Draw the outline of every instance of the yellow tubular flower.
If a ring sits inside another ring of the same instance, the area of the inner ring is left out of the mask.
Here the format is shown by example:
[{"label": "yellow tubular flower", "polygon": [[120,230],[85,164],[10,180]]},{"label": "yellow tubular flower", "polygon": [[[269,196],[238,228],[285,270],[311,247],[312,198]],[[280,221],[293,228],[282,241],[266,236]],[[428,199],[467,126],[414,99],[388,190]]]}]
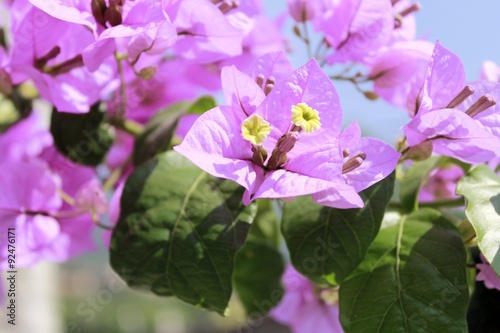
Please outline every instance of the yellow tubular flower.
[{"label": "yellow tubular flower", "polygon": [[296,125],[301,127],[307,133],[314,132],[318,130],[321,126],[320,118],[318,111],[309,107],[306,103],[302,102],[292,106],[291,108],[292,114],[292,123]]},{"label": "yellow tubular flower", "polygon": [[244,120],[241,126],[242,132],[242,137],[246,140],[250,142],[254,145],[261,145],[265,140],[270,133],[272,129],[269,123],[260,116],[255,114]]}]

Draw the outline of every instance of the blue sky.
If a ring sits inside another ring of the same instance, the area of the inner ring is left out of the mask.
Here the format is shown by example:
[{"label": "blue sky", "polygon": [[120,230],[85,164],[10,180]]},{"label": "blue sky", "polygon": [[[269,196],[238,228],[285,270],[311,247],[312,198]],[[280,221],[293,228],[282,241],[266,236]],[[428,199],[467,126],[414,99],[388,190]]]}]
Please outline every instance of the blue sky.
[{"label": "blue sky", "polygon": [[[500,64],[500,0],[486,0],[476,1],[458,0],[454,1],[446,0],[441,1],[421,0],[422,10],[417,13],[417,37],[425,36],[430,41],[440,40],[441,44],[461,57],[466,69],[468,80],[473,81],[478,79],[481,66],[484,60],[492,60]],[[348,83],[340,83],[334,82],[340,97],[344,113],[344,126],[354,121],[358,121],[365,134],[379,138],[390,143],[394,143],[397,136],[401,134],[399,129],[409,120],[406,111],[395,109],[383,101],[372,102],[367,100]],[[289,24],[285,33],[296,50],[291,56],[294,65],[299,66],[306,61],[305,49],[299,40],[293,35]],[[286,9],[286,0],[264,0],[265,11],[270,15],[275,16]]]}]

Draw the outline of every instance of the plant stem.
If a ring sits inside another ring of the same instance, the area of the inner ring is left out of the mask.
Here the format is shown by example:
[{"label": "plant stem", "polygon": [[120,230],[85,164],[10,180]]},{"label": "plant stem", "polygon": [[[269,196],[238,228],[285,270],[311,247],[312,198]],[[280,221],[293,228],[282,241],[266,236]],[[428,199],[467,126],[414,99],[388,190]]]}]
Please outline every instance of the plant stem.
[{"label": "plant stem", "polygon": [[108,123],[136,137],[140,135],[143,131],[143,125],[132,120],[115,117],[110,117],[106,119]]},{"label": "plant stem", "polygon": [[126,106],[127,102],[126,91],[126,85],[124,73],[124,70],[122,62],[124,58],[124,57],[119,55],[118,52],[115,52],[115,57],[117,62],[117,66],[120,78],[120,88],[119,92],[120,96],[120,103],[118,104],[117,113],[116,113],[119,118],[123,118],[125,115]]},{"label": "plant stem", "polygon": [[[459,197],[461,198],[446,200],[442,200],[431,202],[427,202],[419,203],[419,207],[422,208],[437,208],[435,209],[444,208],[452,208],[461,207],[465,205],[465,201],[463,197]],[[402,203],[400,202],[390,202],[388,206],[389,208],[398,209],[402,209],[403,207]]]},{"label": "plant stem", "polygon": [[309,34],[308,30],[307,23],[306,21],[303,22],[304,32],[304,37],[303,39],[307,46],[307,50],[308,58],[309,60],[312,56],[311,43],[309,38]]}]

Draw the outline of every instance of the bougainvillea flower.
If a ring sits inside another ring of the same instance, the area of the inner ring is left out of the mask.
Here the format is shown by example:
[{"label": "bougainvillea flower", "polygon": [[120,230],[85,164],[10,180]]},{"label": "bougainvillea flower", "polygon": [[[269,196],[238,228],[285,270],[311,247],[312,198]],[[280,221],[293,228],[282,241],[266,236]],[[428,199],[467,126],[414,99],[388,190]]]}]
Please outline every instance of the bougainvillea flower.
[{"label": "bougainvillea flower", "polygon": [[500,279],[499,277],[491,266],[487,261],[482,254],[480,256],[482,263],[476,264],[476,268],[480,270],[476,277],[476,281],[483,281],[486,287],[490,289],[495,289],[500,290]]},{"label": "bougainvillea flower", "polygon": [[227,103],[235,109],[240,109],[244,115],[252,114],[265,98],[265,97],[273,88],[275,84],[279,82],[293,72],[293,66],[283,51],[277,52],[269,53],[256,59],[252,66],[248,71],[249,75],[245,74],[238,70],[233,66],[223,68],[221,72],[223,92]]},{"label": "bougainvillea flower", "polygon": [[173,48],[175,53],[184,58],[201,63],[211,63],[229,57],[236,56],[242,53],[242,46],[243,34],[227,21],[223,13],[224,9],[215,5],[211,2],[207,0],[169,0],[163,2],[164,9],[172,21],[177,30],[178,38]]},{"label": "bougainvillea flower", "polygon": [[[2,228],[15,227],[18,232],[18,238],[16,242],[16,250],[19,254],[20,260],[15,262],[20,266],[32,265],[42,259],[47,260],[61,262],[87,251],[94,250],[95,246],[92,237],[92,231],[95,227],[94,221],[97,215],[102,214],[106,207],[103,194],[95,180],[95,171],[91,168],[77,165],[61,156],[53,146],[45,149],[38,158],[32,158],[21,161],[9,161],[1,164],[2,175],[0,177],[1,188],[7,188],[12,190],[2,192],[0,196],[0,224]],[[6,258],[1,255],[0,260],[0,267],[5,268]]]},{"label": "bougainvillea flower", "polygon": [[310,0],[287,0],[288,10],[293,19],[297,22],[303,22],[311,20],[314,16],[317,10],[319,4],[318,1]]},{"label": "bougainvillea flower", "polygon": [[[43,11],[24,0],[14,2],[11,9],[13,14],[11,23],[13,36],[12,55],[10,65],[11,77],[14,84],[21,83],[28,79],[33,80],[41,96],[53,104],[58,110],[67,112],[82,113],[88,112],[91,105],[101,98],[106,86],[114,80],[116,71],[115,62],[107,63],[94,73],[89,73],[83,66],[82,53],[85,47],[94,42],[95,38],[91,30],[86,26],[61,20]],[[79,40],[74,40],[77,35]]]},{"label": "bougainvillea flower", "polygon": [[[150,80],[144,80],[140,78],[129,68],[126,72],[125,78],[127,82],[126,90],[127,96],[127,102],[125,110],[126,117],[133,120],[144,124],[157,112],[177,102],[185,100],[193,100],[197,97],[208,91],[213,91],[220,88],[220,80],[217,76],[217,82],[215,81],[216,73],[208,73],[209,71],[205,66],[189,62],[183,59],[171,59],[173,60],[164,61],[157,66],[155,75]],[[121,103],[120,96],[116,96],[115,99],[110,101],[107,109],[109,113],[112,113],[120,107]]]},{"label": "bougainvillea flower", "polygon": [[[338,97],[331,81],[314,59],[274,84],[268,83],[264,85],[257,83],[260,77],[253,79],[233,67],[223,71],[222,79],[226,97],[231,105],[216,107],[200,116],[179,146],[174,148],[204,170],[214,176],[233,180],[247,189],[242,200],[246,205],[258,198],[285,198],[313,194],[313,199],[320,204],[340,208],[363,207],[363,202],[357,192],[390,174],[395,167],[400,155],[389,146],[375,139],[359,140],[359,127],[354,126],[346,130],[346,134],[341,135],[340,129],[342,116]],[[365,164],[370,166],[369,171],[358,173],[354,171]],[[353,171],[352,177],[344,176]],[[376,149],[369,147],[373,143]]]},{"label": "bougainvillea flower", "polygon": [[[91,72],[97,70],[104,60],[111,55],[116,50],[115,39],[120,44],[124,45],[123,50],[118,50],[127,54],[129,60],[135,62],[143,52],[147,54],[159,54],[164,52],[175,43],[177,36],[176,29],[162,9],[162,0],[143,0],[131,4],[125,1],[125,5],[121,5],[122,1],[112,1],[108,7],[104,4],[97,9],[93,7],[93,13],[97,22],[104,29],[99,35],[95,43],[93,43],[86,48],[83,54],[83,59],[86,66]],[[111,11],[115,10],[115,15],[107,14],[113,12]],[[117,2],[116,5],[111,4]]]},{"label": "bougainvillea flower", "polygon": [[496,107],[492,108],[495,104],[500,92],[498,84],[493,82],[478,82],[465,86],[465,72],[459,57],[443,47],[437,42],[430,60],[419,101],[419,107],[416,115],[404,128],[409,147],[421,147],[425,145],[436,153],[456,158],[468,163],[479,163],[487,161],[497,156],[500,139],[494,132],[500,120]]},{"label": "bougainvillea flower", "polygon": [[40,157],[47,162],[52,172],[59,176],[61,180],[61,189],[66,199],[55,216],[56,216],[60,226],[60,233],[58,237],[54,242],[51,248],[50,257],[48,253],[46,259],[59,262],[83,253],[94,250],[96,247],[92,237],[92,232],[96,227],[95,222],[106,210],[106,202],[104,195],[96,177],[96,172],[94,168],[80,165],[68,160],[53,147],[49,147],[42,153]]},{"label": "bougainvillea flower", "polygon": [[328,44],[336,51],[325,59],[331,64],[339,62],[356,61],[365,61],[379,49],[390,41],[394,27],[394,18],[392,12],[392,6],[390,1],[380,0],[342,0],[340,1],[324,3],[322,8],[316,11],[323,14],[314,16],[313,23],[316,29],[323,32]]},{"label": "bougainvillea flower", "polygon": [[243,51],[241,55],[223,60],[219,64],[220,67],[234,65],[241,71],[246,72],[251,66],[254,61],[259,57],[272,52],[284,51],[286,48],[286,41],[283,37],[280,31],[284,21],[280,19],[276,20],[272,20],[263,15],[260,15],[253,17],[255,23],[252,29],[245,35],[242,43]]},{"label": "bougainvillea flower", "polygon": [[459,196],[455,194],[456,184],[464,175],[463,169],[459,166],[455,164],[450,164],[434,169],[429,175],[425,183],[422,187],[419,196],[419,201],[424,202],[428,202],[438,200],[459,198]]},{"label": "bougainvillea flower", "polygon": [[265,78],[274,77],[275,80],[281,80],[290,74],[294,70],[293,66],[284,51],[280,51],[278,52],[274,52],[268,53],[256,59],[253,64],[248,74],[252,77],[257,78],[260,74]]},{"label": "bougainvillea flower", "polygon": [[292,266],[288,266],[282,278],[282,283],[285,289],[285,293],[280,303],[271,311],[270,316],[275,320],[290,327],[293,333],[342,333],[343,331],[339,320],[338,291],[334,290],[315,288],[313,284],[306,278],[298,273]]},{"label": "bougainvillea flower", "polygon": [[406,109],[412,118],[417,110],[417,103],[422,86],[426,73],[427,66],[433,50],[433,44],[426,41],[409,41],[396,43],[390,47],[385,49],[372,63],[369,77],[374,81],[374,91],[381,97],[394,106]]},{"label": "bougainvillea flower", "polygon": [[0,175],[0,188],[10,190],[0,192],[0,219],[2,226],[2,236],[0,262],[0,269],[7,269],[7,227],[16,228],[17,233],[16,244],[16,266],[24,266],[33,264],[44,257],[44,250],[58,237],[60,230],[60,226],[57,220],[51,215],[57,212],[62,204],[62,200],[57,191],[61,182],[60,178],[51,173],[44,163],[37,161],[26,162],[16,161],[11,161],[6,163],[2,163],[0,167],[2,171]]}]

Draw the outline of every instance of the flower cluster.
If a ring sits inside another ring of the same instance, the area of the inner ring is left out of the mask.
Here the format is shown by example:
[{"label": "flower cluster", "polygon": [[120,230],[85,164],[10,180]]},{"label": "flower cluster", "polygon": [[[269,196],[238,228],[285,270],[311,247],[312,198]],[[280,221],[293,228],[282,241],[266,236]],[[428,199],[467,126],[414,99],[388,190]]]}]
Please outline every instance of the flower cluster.
[{"label": "flower cluster", "polygon": [[[280,24],[264,16],[259,1],[210,1],[206,0],[172,1],[153,0],[129,1],[118,0],[36,1],[20,0],[5,4],[10,14],[10,24],[3,32],[10,33],[12,42],[0,46],[0,91],[11,107],[23,112],[17,122],[0,135],[0,146],[3,153],[1,187],[12,190],[3,193],[0,202],[1,227],[16,226],[21,238],[18,242],[21,266],[34,264],[41,259],[63,261],[83,252],[96,249],[91,233],[108,209],[102,186],[104,181],[96,167],[79,165],[61,154],[52,137],[43,107],[32,105],[32,99],[38,95],[60,112],[86,114],[97,103],[105,103],[109,119],[125,119],[144,124],[158,111],[181,100],[193,100],[204,92],[216,91],[220,86],[219,73],[223,66],[232,65],[247,69],[258,55],[284,49],[284,40],[279,31]],[[122,188],[127,175],[131,172],[130,159],[135,138],[122,128],[114,128],[115,140],[104,161],[109,171],[120,170],[122,175],[115,184],[108,182],[105,189]],[[75,151],[76,157],[85,157],[92,144],[100,145],[99,136],[90,131]],[[6,268],[6,251],[2,251],[0,266]],[[193,122],[189,121],[179,127],[179,134]],[[116,204],[110,214],[115,216]]]},{"label": "flower cluster", "polygon": [[[353,124],[341,132],[341,111],[339,99],[331,81],[313,59],[305,65],[285,76],[271,68],[259,73],[253,78],[232,67],[224,68],[222,73],[223,87],[228,105],[215,108],[202,115],[195,123],[181,144],[174,148],[208,173],[218,177],[234,180],[246,189],[243,200],[246,205],[257,198],[289,198],[310,194],[315,202],[322,205],[340,208],[363,207],[363,202],[357,193],[389,175],[396,167],[400,154],[388,145],[376,139],[362,138],[358,124]],[[269,55],[276,58],[281,55]]]}]

